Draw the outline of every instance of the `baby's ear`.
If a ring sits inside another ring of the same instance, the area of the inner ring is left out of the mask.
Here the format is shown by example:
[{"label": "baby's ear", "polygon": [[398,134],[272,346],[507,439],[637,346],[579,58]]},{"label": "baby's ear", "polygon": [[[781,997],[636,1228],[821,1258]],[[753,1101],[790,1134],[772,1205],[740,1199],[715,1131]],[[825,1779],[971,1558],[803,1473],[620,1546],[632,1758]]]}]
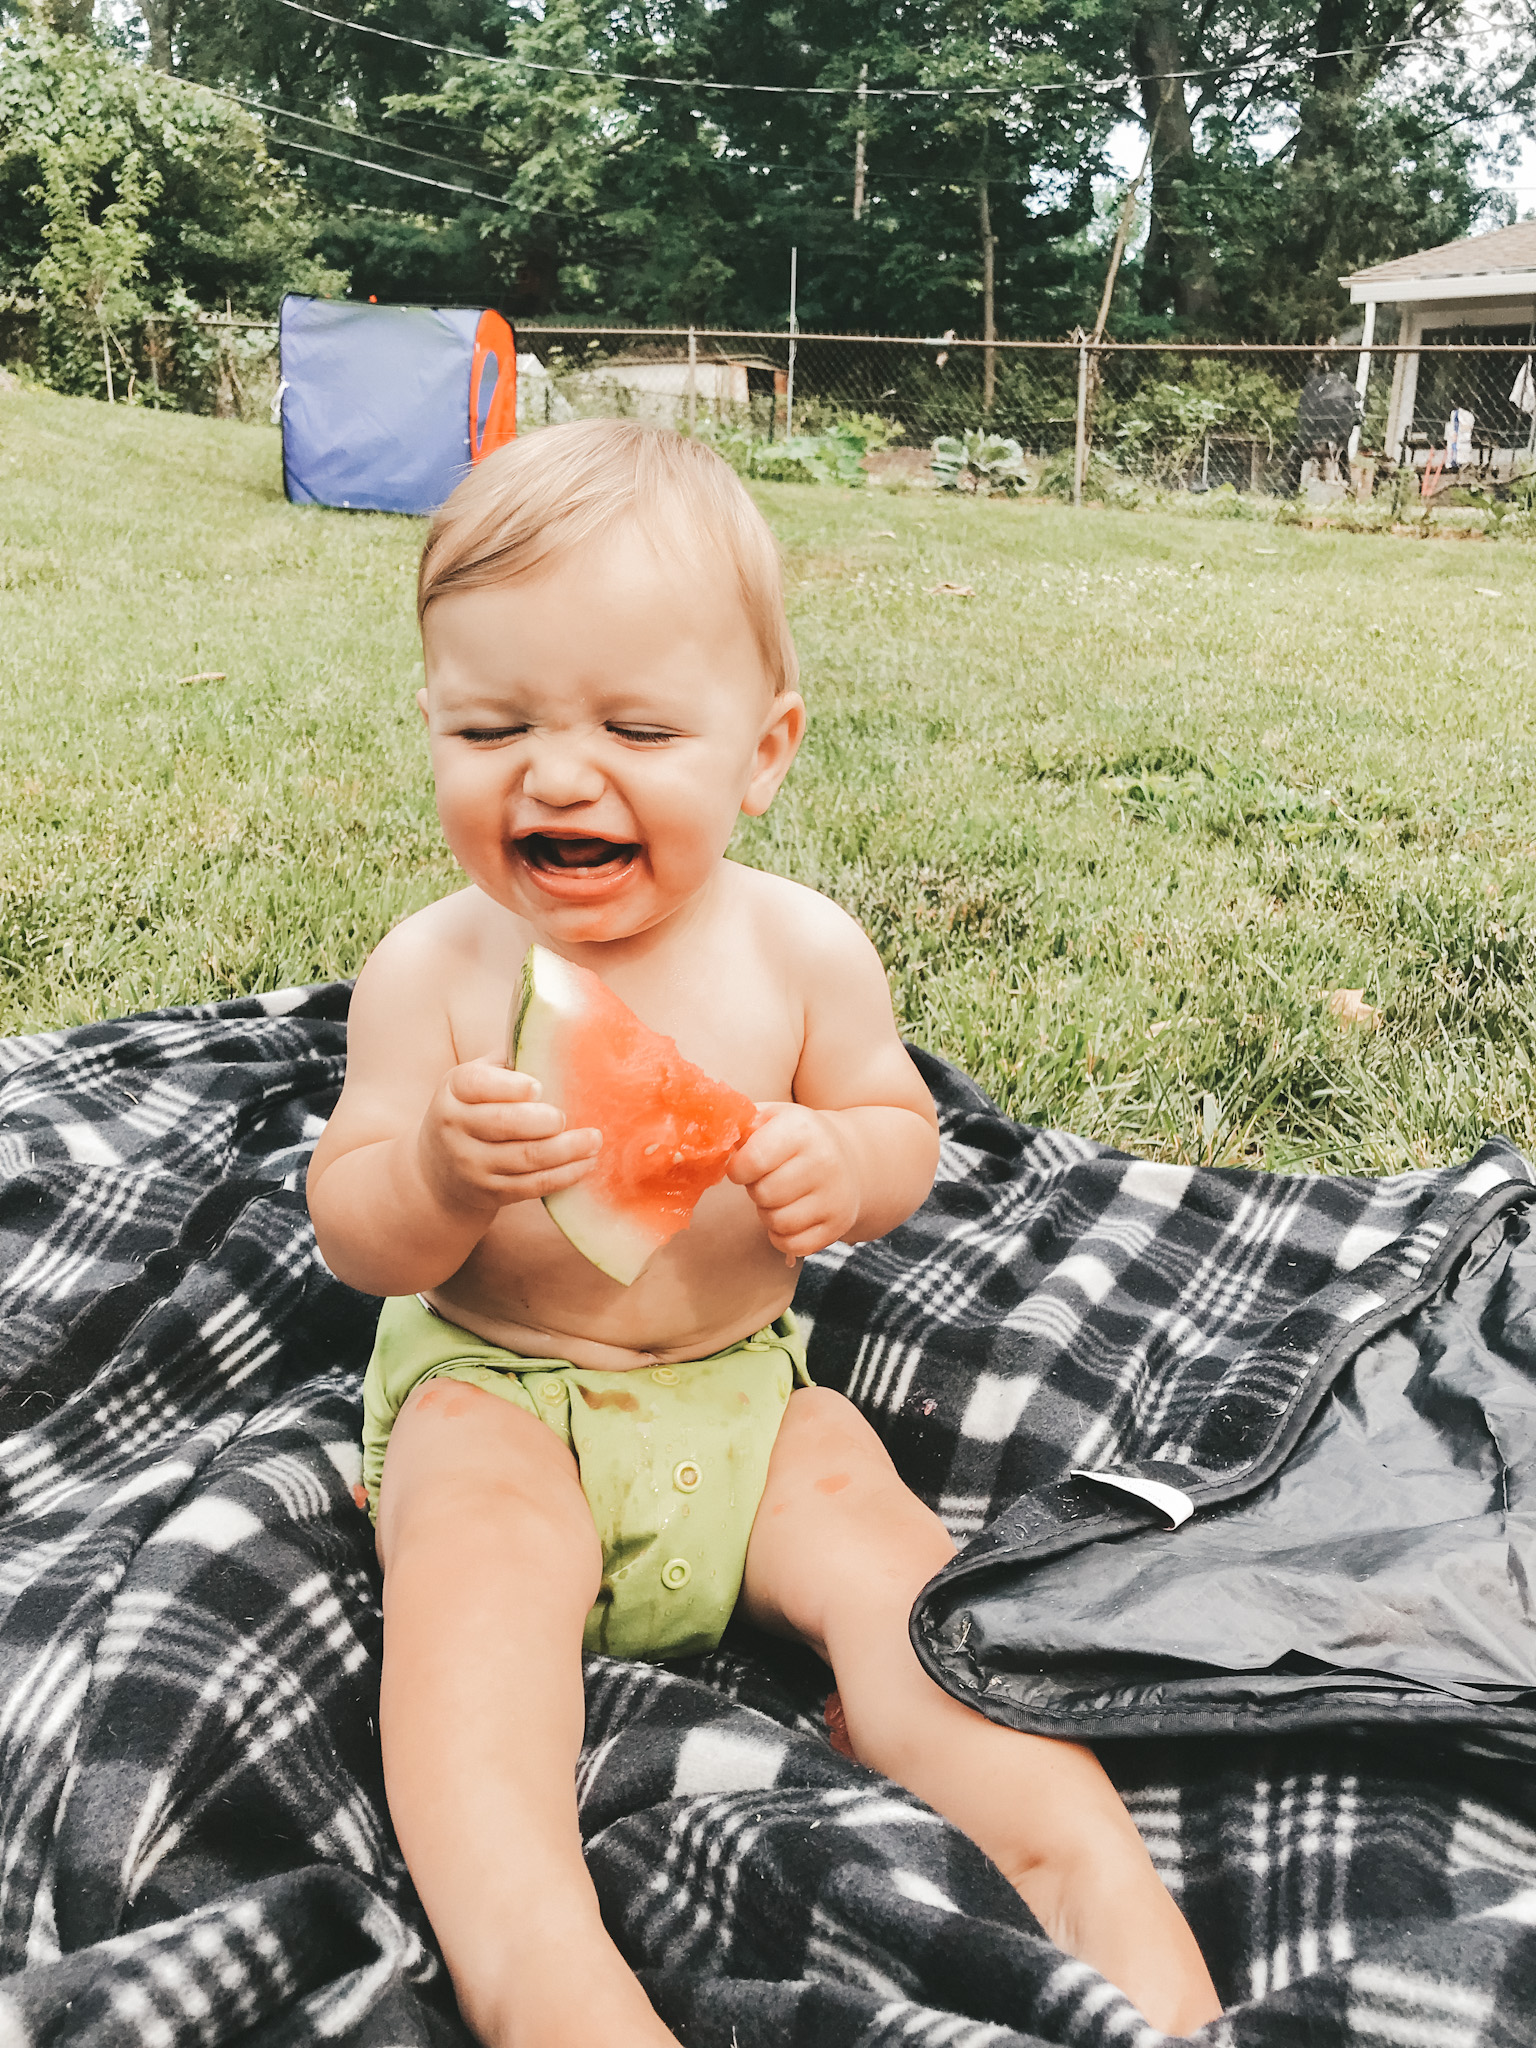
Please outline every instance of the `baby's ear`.
[{"label": "baby's ear", "polygon": [[785,692],[775,697],[770,713],[759,739],[753,771],[739,808],[748,816],[760,816],[768,810],[796,754],[805,730],[806,711],[803,699],[798,692]]},{"label": "baby's ear", "polygon": [[424,722],[429,724],[428,705],[428,694],[424,685],[416,694],[416,701]]}]

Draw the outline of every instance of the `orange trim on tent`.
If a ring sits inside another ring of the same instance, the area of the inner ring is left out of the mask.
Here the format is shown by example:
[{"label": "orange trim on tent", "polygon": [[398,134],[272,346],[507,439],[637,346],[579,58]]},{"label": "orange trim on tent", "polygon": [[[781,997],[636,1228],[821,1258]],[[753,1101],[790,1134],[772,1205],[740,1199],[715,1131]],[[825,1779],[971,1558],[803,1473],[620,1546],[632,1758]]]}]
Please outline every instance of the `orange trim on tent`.
[{"label": "orange trim on tent", "polygon": [[[516,436],[517,392],[516,346],[513,331],[501,314],[489,309],[482,313],[475,334],[469,397],[469,423],[472,464],[477,464]],[[496,373],[483,432],[478,429],[483,368],[490,357],[495,359]]]}]

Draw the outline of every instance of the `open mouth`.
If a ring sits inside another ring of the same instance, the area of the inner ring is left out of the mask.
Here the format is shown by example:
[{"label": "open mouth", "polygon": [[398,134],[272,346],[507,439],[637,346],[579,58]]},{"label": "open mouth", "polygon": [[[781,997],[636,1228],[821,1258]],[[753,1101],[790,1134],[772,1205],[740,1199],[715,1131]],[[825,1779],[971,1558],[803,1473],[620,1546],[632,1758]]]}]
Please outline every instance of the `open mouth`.
[{"label": "open mouth", "polygon": [[640,852],[637,844],[611,841],[596,837],[564,837],[535,833],[521,838],[518,843],[524,856],[532,866],[548,872],[595,874],[626,865]]},{"label": "open mouth", "polygon": [[613,841],[595,836],[530,833],[517,838],[516,845],[533,878],[547,893],[576,900],[603,894],[624,881],[642,852],[638,843]]}]

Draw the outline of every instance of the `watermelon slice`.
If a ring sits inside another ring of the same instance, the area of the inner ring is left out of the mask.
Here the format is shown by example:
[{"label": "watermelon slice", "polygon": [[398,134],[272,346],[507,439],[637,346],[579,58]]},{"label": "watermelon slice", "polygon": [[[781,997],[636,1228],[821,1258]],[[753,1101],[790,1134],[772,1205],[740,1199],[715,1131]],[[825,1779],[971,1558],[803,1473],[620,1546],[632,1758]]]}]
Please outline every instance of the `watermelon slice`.
[{"label": "watermelon slice", "polygon": [[552,1220],[582,1255],[620,1284],[631,1285],[657,1250],[688,1225],[702,1193],[722,1179],[731,1156],[757,1124],[755,1103],[684,1058],[673,1040],[648,1028],[596,975],[535,944],[525,956],[521,990],[511,1021],[509,1065],[540,1080],[544,1098],[564,1110],[568,1128],[599,1128],[604,1147],[582,1182],[544,1198]]}]

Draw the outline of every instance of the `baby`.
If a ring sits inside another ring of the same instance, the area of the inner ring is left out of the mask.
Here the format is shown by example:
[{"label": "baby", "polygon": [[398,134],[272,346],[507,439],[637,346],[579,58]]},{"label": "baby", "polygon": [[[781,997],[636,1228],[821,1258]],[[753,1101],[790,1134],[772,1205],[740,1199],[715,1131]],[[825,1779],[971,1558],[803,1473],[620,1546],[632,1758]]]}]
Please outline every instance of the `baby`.
[{"label": "baby", "polygon": [[[605,1930],[582,1857],[574,1780],[583,1729],[582,1645],[658,1657],[710,1648],[732,1612],[811,1647],[832,1668],[853,1752],[952,1819],[993,1859],[1057,1942],[1114,1980],[1155,2024],[1183,2034],[1221,2010],[1198,1950],[1110,1783],[1088,1750],[1003,1729],[945,1694],[923,1673],[907,1638],[914,1596],[953,1554],[945,1528],[902,1484],[875,1433],[843,1396],[810,1385],[790,1310],[799,1260],[836,1242],[879,1238],[928,1195],[938,1154],[934,1108],[897,1036],[880,960],[853,921],[821,895],[724,857],[737,817],[769,809],[806,725],[773,539],[733,473],[700,443],[624,423],[586,422],[544,431],[493,456],[458,487],[431,528],[418,581],[427,684],[420,694],[444,834],[470,885],[395,928],[366,963],[353,998],[346,1084],[308,1175],[309,1201],[324,1258],[340,1278],[386,1300],[365,1392],[365,1473],[384,1575],[383,1762],[397,1836],[470,2026],[485,2043],[623,2048],[673,2041]],[[505,1064],[508,1016],[533,941],[590,970],[691,1060],[756,1101],[760,1119],[692,1220],[627,1288],[589,1264],[556,1228],[539,1198],[580,1181],[601,1146]]]}]

